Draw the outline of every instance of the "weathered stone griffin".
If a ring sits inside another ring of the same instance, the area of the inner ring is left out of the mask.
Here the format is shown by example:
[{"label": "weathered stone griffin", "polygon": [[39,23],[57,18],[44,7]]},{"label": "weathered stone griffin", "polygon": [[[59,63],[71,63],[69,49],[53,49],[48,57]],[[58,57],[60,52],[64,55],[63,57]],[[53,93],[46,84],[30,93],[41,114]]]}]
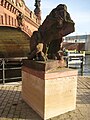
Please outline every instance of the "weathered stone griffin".
[{"label": "weathered stone griffin", "polygon": [[35,31],[31,37],[30,40],[30,52],[28,58],[31,60],[36,59],[34,60],[39,60],[44,61],[50,59],[55,59],[60,60],[62,55],[61,55],[60,51],[61,47],[61,43],[63,42],[63,37],[73,32],[74,32],[74,23],[70,16],[71,15],[67,12],[67,8],[66,5],[62,4],[58,5],[55,9],[54,8],[51,12],[46,18],[40,27],[39,27],[38,31]]}]

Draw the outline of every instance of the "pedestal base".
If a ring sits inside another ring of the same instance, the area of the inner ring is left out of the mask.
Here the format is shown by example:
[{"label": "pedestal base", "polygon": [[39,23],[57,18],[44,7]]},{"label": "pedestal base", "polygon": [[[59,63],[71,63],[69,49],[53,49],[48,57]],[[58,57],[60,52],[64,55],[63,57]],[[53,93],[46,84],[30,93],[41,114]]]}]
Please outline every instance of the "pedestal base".
[{"label": "pedestal base", "polygon": [[22,96],[25,101],[45,120],[48,119],[52,117],[54,117],[67,112],[70,111],[74,110],[76,106],[76,99],[77,81],[77,70],[70,69],[66,68],[60,68],[50,71],[46,72],[48,71],[39,70],[30,68],[30,66],[28,67],[27,65],[28,59],[25,66],[25,62],[22,68]]}]

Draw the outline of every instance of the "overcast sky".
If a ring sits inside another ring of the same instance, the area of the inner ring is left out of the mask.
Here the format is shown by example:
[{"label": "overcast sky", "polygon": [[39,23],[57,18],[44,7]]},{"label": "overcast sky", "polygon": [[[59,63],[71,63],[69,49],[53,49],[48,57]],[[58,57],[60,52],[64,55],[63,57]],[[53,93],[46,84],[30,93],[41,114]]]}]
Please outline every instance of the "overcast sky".
[{"label": "overcast sky", "polygon": [[[71,35],[79,35],[86,34],[90,34],[90,0],[41,0],[41,4],[42,18],[42,22],[54,7],[55,8],[57,5],[62,4],[62,3],[67,5],[68,11],[69,12],[72,19],[74,20],[75,24],[75,32]],[[25,0],[25,2],[28,8],[33,11],[35,7],[34,8],[35,0]]]}]

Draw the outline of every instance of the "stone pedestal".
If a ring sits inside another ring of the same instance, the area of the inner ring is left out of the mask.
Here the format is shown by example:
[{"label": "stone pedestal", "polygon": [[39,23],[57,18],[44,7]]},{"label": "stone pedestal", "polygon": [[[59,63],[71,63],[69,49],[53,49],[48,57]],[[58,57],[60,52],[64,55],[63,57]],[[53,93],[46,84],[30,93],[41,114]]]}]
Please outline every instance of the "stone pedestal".
[{"label": "stone pedestal", "polygon": [[[22,96],[23,98],[26,102],[31,107],[45,120],[59,115],[67,112],[70,111],[74,110],[76,106],[76,99],[77,81],[77,70],[70,69],[66,68],[60,68],[49,70],[45,67],[50,63],[47,62],[46,63],[42,62],[41,63],[35,62],[35,67],[34,65],[30,67],[30,63],[34,64],[34,62],[30,62],[30,60],[26,60],[25,62],[24,60],[24,64],[22,68]],[[49,62],[51,63],[50,64],[53,64],[53,62]],[[41,66],[40,68],[39,70],[39,66]],[[44,69],[42,68],[46,68],[46,70]],[[55,62],[54,63],[55,65]]]}]

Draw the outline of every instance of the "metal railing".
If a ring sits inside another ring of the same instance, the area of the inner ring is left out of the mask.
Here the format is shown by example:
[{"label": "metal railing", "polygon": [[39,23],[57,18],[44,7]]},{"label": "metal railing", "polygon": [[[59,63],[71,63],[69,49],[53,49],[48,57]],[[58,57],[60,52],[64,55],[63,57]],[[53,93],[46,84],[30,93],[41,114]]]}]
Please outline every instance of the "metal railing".
[{"label": "metal railing", "polygon": [[84,54],[76,53],[69,53],[67,56],[67,65],[69,68],[69,65],[74,64],[81,64],[81,68],[82,68],[84,63],[85,63],[85,55]]},{"label": "metal railing", "polygon": [[23,59],[28,59],[25,57],[22,58],[1,58],[0,61],[0,82],[4,84],[5,84],[5,82],[9,81],[18,80],[22,78],[21,75],[22,60]]}]

